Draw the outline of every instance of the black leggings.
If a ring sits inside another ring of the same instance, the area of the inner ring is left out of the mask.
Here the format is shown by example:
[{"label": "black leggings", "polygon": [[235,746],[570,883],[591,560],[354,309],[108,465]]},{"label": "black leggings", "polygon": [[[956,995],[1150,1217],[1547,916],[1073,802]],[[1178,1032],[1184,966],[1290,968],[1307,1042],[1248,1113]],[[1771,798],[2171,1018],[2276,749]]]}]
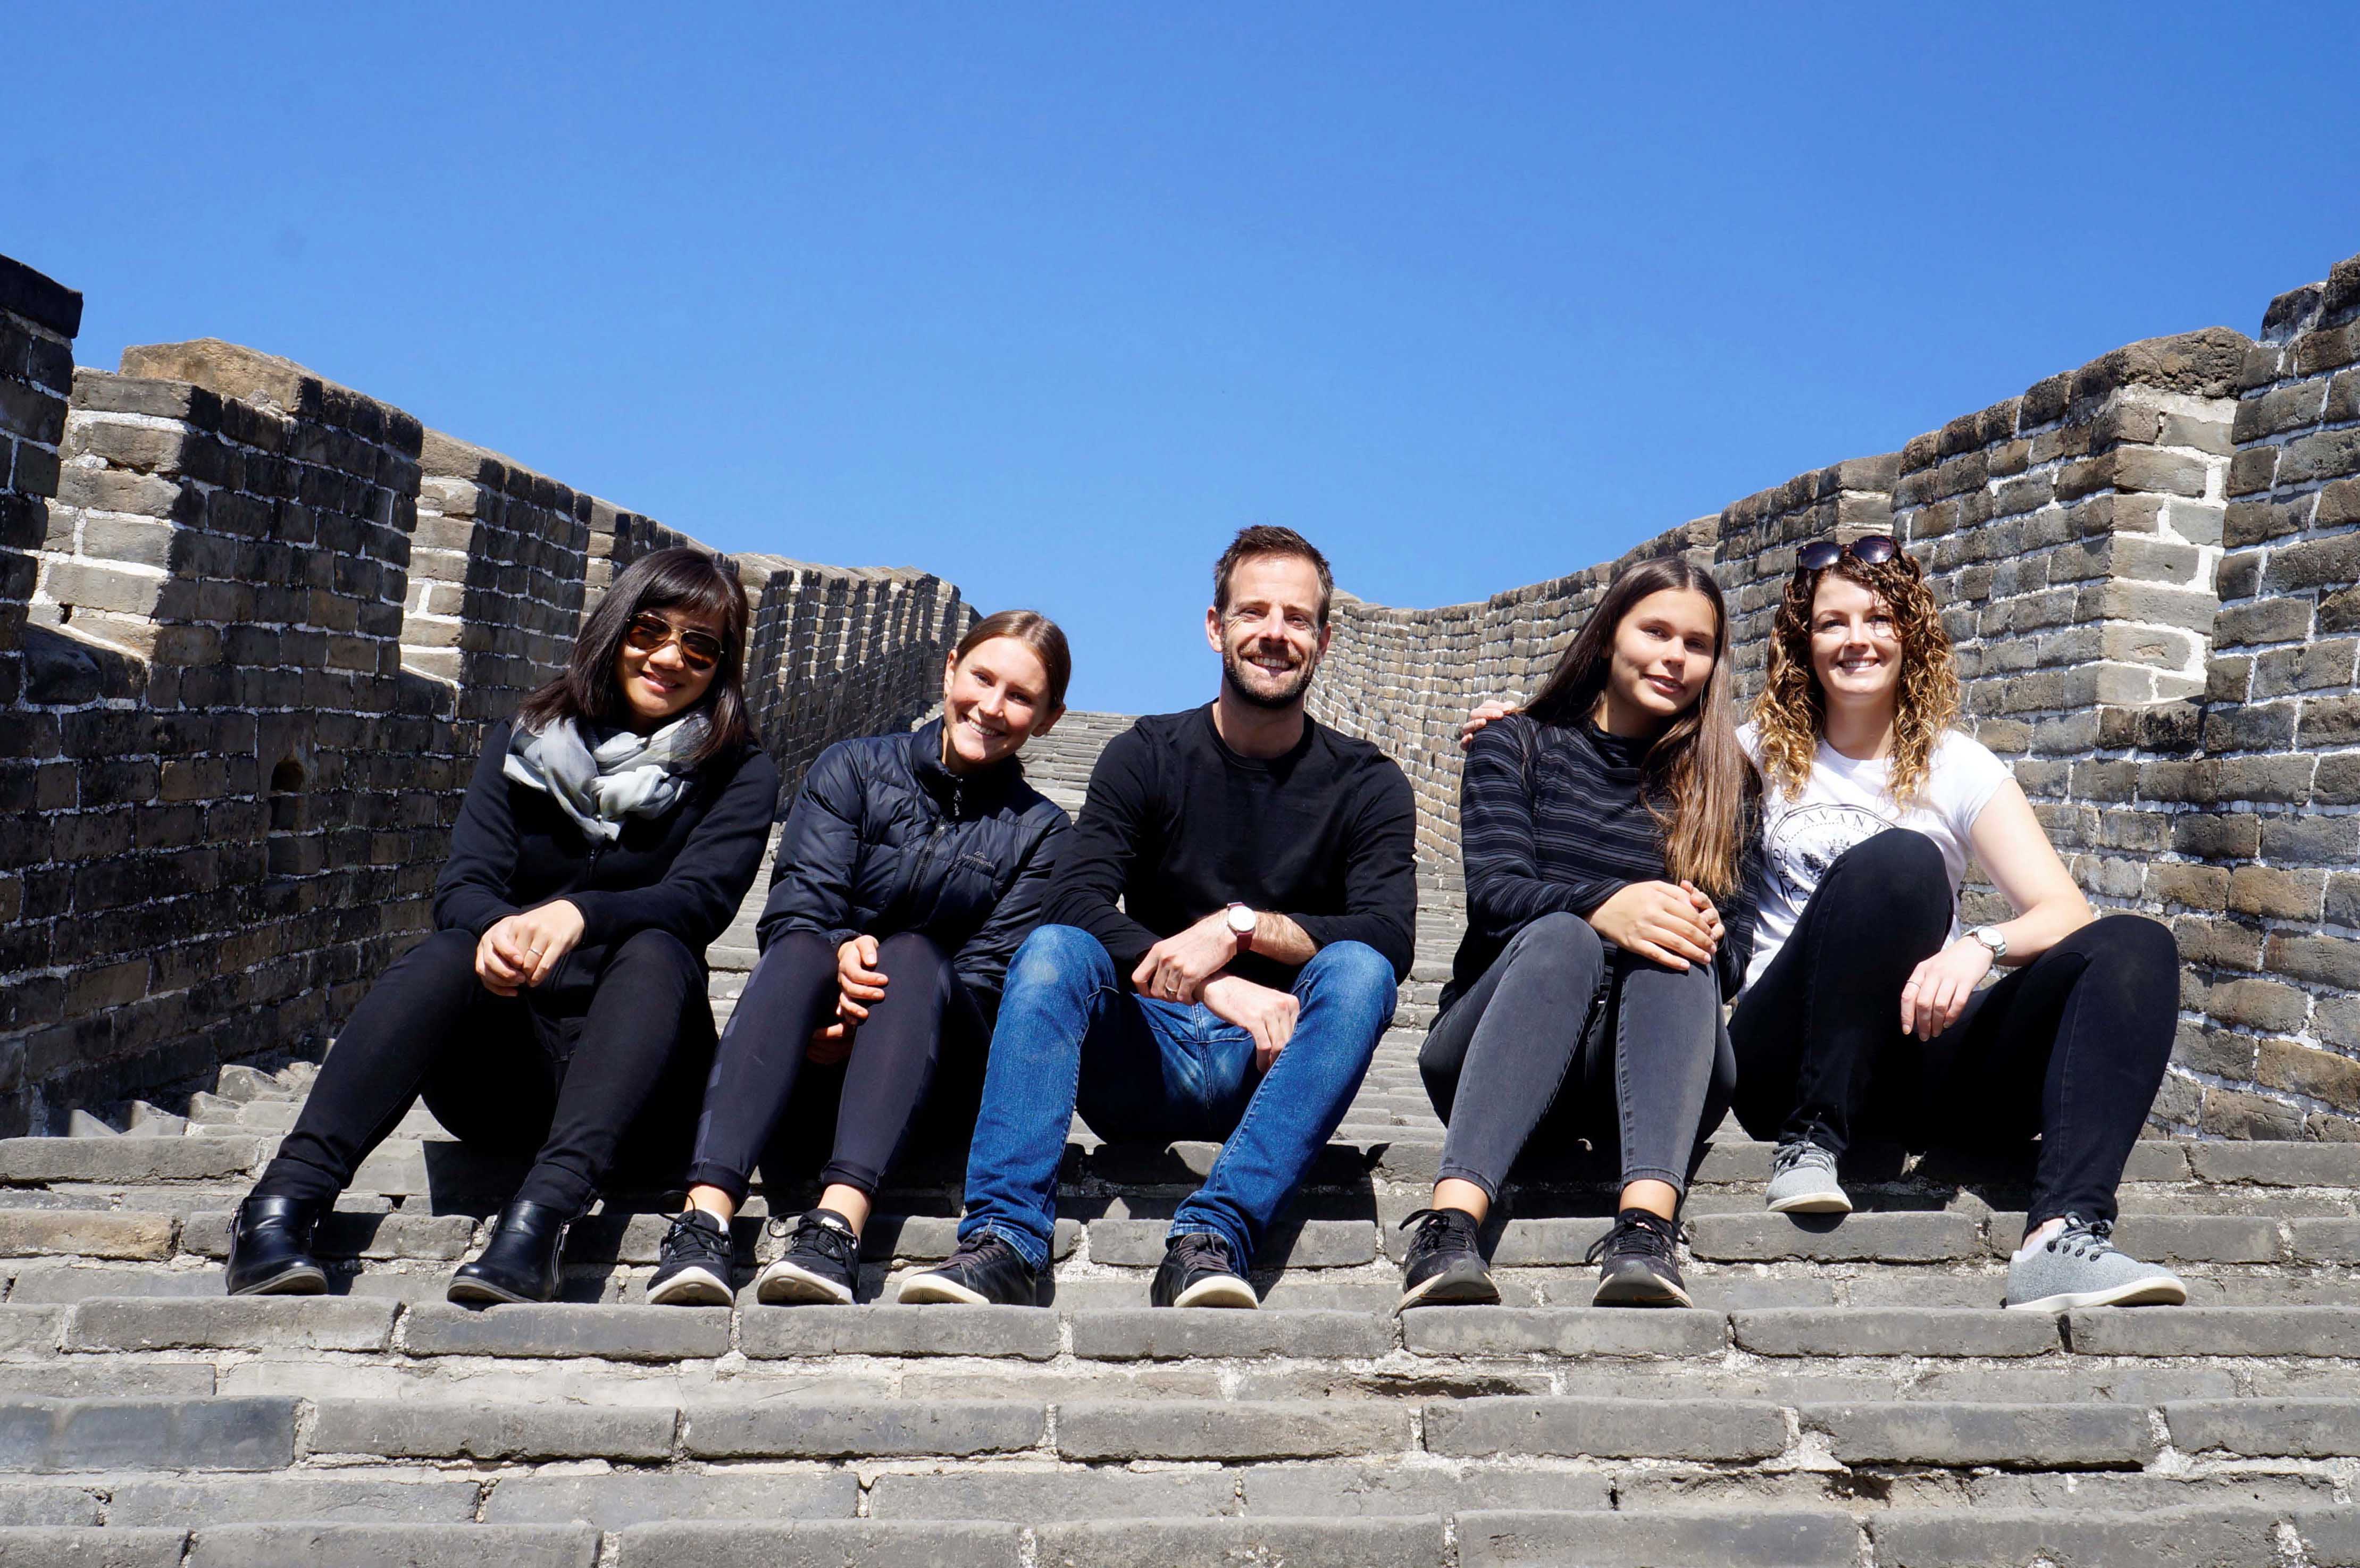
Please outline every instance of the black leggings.
[{"label": "black leggings", "polygon": [[718,1188],[741,1205],[757,1162],[775,1178],[781,1169],[809,1171],[816,1148],[833,1149],[819,1177],[874,1195],[945,1063],[957,1086],[935,1099],[973,1105],[978,1098],[989,1025],[944,951],[923,933],[901,932],[880,941],[877,968],[890,982],[857,1031],[848,1060],[828,1067],[806,1062],[810,1034],[834,1018],[838,989],[836,948],[817,933],[791,930],[771,941],[754,970],[723,1035],[705,1096],[689,1181]]},{"label": "black leggings", "polygon": [[[1448,1126],[1437,1175],[1471,1181],[1495,1201],[1513,1162],[1544,1119],[1620,1149],[1622,1181],[1655,1179],[1684,1192],[1699,1138],[1720,1121],[1728,1105],[1735,1069],[1713,970],[1708,964],[1678,972],[1619,950],[1612,954],[1585,920],[1557,912],[1526,924],[1475,984],[1436,1020],[1419,1054],[1418,1066],[1437,1111]],[[1563,1087],[1579,1062],[1578,1090]]]},{"label": "black leggings", "polygon": [[2066,1215],[2112,1221],[2122,1169],[2145,1124],[2175,1040],[2179,991],[2178,952],[2168,929],[2144,917],[2114,913],[2093,921],[1972,996],[1956,1024],[1926,1043],[1900,1030],[1900,992],[1915,967],[1947,943],[1953,899],[1939,851],[1924,835],[1897,828],[1878,834],[1841,855],[1829,869],[1776,958],[1740,998],[1730,1024],[1740,1071],[1735,1112],[1756,1138],[1808,1138],[1840,1153],[1864,1125],[1917,1148],[1987,1146],[2041,1138],[2027,1223]]},{"label": "black leggings", "polygon": [[656,931],[639,931],[611,951],[580,1014],[552,1018],[522,994],[510,999],[489,992],[474,971],[476,939],[465,931],[443,931],[404,953],[371,987],[338,1036],[293,1127],[254,1190],[258,1194],[331,1202],[421,1094],[437,1120],[471,1147],[537,1155],[515,1197],[580,1214],[624,1149],[628,1132],[633,1160],[677,1162],[714,1035],[703,964],[677,938]]}]

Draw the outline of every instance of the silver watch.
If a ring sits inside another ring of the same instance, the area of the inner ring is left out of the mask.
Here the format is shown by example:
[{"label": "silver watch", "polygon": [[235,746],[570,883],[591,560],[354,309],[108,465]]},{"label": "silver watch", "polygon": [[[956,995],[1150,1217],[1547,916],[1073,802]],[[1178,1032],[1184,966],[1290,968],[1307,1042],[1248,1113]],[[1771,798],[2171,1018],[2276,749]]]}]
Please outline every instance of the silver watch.
[{"label": "silver watch", "polygon": [[2005,957],[2008,948],[2006,938],[1997,926],[1984,925],[1973,929],[1968,935],[1986,948],[1991,954],[1994,964]]}]

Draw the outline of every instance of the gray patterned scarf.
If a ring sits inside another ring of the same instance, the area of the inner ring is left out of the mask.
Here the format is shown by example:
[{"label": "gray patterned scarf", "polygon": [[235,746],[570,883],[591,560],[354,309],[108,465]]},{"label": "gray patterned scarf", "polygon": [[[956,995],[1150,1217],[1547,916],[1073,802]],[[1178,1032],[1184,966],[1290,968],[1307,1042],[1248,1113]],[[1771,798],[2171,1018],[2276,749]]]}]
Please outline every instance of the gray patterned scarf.
[{"label": "gray patterned scarf", "polygon": [[625,816],[661,816],[673,808],[686,787],[692,757],[705,739],[709,726],[705,715],[698,712],[643,735],[619,728],[592,746],[578,721],[561,720],[538,732],[516,726],[503,769],[505,777],[546,793],[593,839],[612,843],[619,837]]}]

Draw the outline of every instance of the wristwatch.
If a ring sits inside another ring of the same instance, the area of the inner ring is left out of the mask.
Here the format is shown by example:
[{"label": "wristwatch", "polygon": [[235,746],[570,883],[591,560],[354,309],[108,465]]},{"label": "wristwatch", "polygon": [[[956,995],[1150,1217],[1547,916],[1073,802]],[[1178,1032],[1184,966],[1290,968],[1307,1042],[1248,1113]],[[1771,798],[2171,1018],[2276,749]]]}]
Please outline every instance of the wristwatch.
[{"label": "wristwatch", "polygon": [[2008,945],[2005,936],[1995,925],[1983,925],[1974,929],[1968,934],[1990,952],[1994,965],[2006,955]]},{"label": "wristwatch", "polygon": [[1258,918],[1254,911],[1245,904],[1233,901],[1227,905],[1225,916],[1227,927],[1234,938],[1240,953],[1251,952]]}]

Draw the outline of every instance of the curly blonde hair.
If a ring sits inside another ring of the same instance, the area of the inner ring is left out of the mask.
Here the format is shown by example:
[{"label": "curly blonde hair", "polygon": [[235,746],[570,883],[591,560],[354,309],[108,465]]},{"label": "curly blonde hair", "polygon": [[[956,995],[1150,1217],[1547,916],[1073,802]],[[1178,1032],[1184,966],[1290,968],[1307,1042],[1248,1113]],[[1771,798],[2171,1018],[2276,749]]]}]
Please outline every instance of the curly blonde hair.
[{"label": "curly blonde hair", "polygon": [[1811,659],[1811,617],[1818,587],[1832,572],[1869,589],[1890,609],[1902,652],[1890,765],[1889,789],[1896,804],[1907,804],[1927,782],[1934,749],[1957,718],[1961,690],[1949,634],[1918,563],[1905,553],[1872,566],[1845,554],[1828,568],[1794,573],[1774,616],[1765,684],[1754,703],[1752,717],[1757,728],[1761,767],[1766,778],[1790,800],[1797,798],[1810,775],[1825,721],[1825,699]]}]

